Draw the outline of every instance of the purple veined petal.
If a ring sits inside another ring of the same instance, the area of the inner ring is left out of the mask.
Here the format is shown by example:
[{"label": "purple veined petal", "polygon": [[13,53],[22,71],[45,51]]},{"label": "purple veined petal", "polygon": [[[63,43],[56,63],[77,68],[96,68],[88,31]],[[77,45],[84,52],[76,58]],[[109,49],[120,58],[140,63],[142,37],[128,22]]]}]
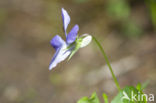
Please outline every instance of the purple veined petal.
[{"label": "purple veined petal", "polygon": [[80,47],[82,48],[88,45],[92,40],[92,36],[88,34],[84,34],[81,36],[82,40]]},{"label": "purple veined petal", "polygon": [[72,50],[66,50],[67,48],[67,44],[62,45],[60,48],[59,47],[56,51],[56,52],[53,57],[51,61],[49,66],[49,70],[52,70],[55,66],[56,68],[57,64],[61,62],[62,61],[63,61],[70,55],[71,51]]},{"label": "purple veined petal", "polygon": [[66,41],[68,44],[69,44],[73,43],[76,39],[79,28],[78,24],[77,26],[76,24],[71,30],[67,36]]},{"label": "purple veined petal", "polygon": [[50,43],[55,50],[56,50],[64,44],[65,44],[65,42],[59,35],[55,35],[57,36],[54,36],[50,42]]},{"label": "purple veined petal", "polygon": [[67,12],[63,7],[62,10],[62,14],[63,26],[65,33],[66,37],[67,35],[66,30],[68,26],[68,25],[70,22],[70,17]]}]

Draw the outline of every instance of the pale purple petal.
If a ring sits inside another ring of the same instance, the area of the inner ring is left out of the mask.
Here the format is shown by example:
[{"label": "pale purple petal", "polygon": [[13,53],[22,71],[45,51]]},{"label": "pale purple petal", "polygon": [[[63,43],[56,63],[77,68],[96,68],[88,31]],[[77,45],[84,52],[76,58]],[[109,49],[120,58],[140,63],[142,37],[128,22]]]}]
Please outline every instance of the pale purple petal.
[{"label": "pale purple petal", "polygon": [[70,55],[71,51],[69,50],[67,50],[67,44],[62,45],[60,48],[59,47],[56,51],[56,52],[53,57],[51,61],[49,66],[49,70],[52,70],[55,66],[56,68],[57,64],[64,60]]},{"label": "pale purple petal", "polygon": [[65,42],[59,35],[55,35],[57,36],[54,36],[50,42],[50,43],[53,47],[54,49],[55,47],[55,51],[56,50],[64,44],[65,44]]},{"label": "pale purple petal", "polygon": [[73,43],[76,39],[79,28],[78,24],[77,26],[76,24],[72,29],[67,36],[66,41],[69,45],[70,44]]},{"label": "pale purple petal", "polygon": [[62,16],[63,22],[63,26],[65,33],[66,37],[67,35],[66,30],[68,26],[68,25],[70,22],[70,17],[67,12],[63,7],[62,9]]}]

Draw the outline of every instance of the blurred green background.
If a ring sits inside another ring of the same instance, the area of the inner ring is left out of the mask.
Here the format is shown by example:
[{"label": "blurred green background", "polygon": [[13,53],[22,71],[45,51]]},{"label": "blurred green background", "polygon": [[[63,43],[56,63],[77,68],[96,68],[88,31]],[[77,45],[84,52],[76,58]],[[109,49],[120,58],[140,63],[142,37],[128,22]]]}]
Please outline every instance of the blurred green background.
[{"label": "blurred green background", "polygon": [[62,27],[61,9],[62,7],[66,9],[71,17],[71,22],[69,26],[68,31],[76,24],[79,24],[80,28],[79,34],[88,33],[97,37],[101,42],[111,62],[116,75],[122,87],[126,85],[131,85],[135,86],[138,82],[142,83],[150,79],[150,83],[144,93],[156,94],[156,31],[156,0],[1,0],[0,3],[0,103],[76,103],[77,100],[83,96],[89,96],[92,92],[96,91],[99,96],[101,96],[103,92],[107,93],[110,99],[116,95],[117,91],[101,53],[93,42],[88,46],[78,51],[69,62],[66,61],[60,64],[54,69],[51,71],[48,70],[49,63],[55,51],[50,45],[49,42],[54,35],[59,34],[63,37],[65,37]]}]

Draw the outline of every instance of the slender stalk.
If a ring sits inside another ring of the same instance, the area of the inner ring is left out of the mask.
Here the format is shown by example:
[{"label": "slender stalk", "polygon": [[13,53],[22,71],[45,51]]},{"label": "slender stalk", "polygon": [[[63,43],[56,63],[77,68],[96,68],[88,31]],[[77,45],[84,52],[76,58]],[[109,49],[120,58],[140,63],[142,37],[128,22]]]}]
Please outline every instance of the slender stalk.
[{"label": "slender stalk", "polygon": [[93,36],[93,39],[99,48],[103,55],[107,64],[112,75],[114,81],[118,90],[120,91],[121,90],[119,84],[115,75],[112,69],[111,65],[109,61],[103,48],[98,40]]},{"label": "slender stalk", "polygon": [[108,100],[108,98],[106,94],[104,92],[103,94],[103,98],[105,102],[105,103],[109,103]]}]

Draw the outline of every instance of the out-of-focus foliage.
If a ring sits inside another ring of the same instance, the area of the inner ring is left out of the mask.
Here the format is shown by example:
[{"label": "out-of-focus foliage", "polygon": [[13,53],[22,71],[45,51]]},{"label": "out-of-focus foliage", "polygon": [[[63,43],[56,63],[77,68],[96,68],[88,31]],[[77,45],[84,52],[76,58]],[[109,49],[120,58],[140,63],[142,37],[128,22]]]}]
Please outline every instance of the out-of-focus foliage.
[{"label": "out-of-focus foliage", "polygon": [[126,35],[128,37],[138,37],[142,35],[143,31],[142,31],[141,27],[138,26],[135,22],[127,20],[127,21],[124,22],[121,28],[122,31],[124,35]]},{"label": "out-of-focus foliage", "polygon": [[0,9],[0,25],[2,25],[5,21],[7,18],[7,11],[4,9]]},{"label": "out-of-focus foliage", "polygon": [[[0,8],[0,28],[3,26],[7,18],[7,10],[5,9]],[[2,32],[3,30],[0,29],[0,42],[2,39],[2,34],[3,36]]]},{"label": "out-of-focus foliage", "polygon": [[131,9],[129,3],[128,5],[128,1],[124,0],[112,0],[108,1],[107,9],[106,7],[108,13],[112,18],[113,19],[119,22],[121,22],[120,26],[119,24],[119,28],[121,32],[121,33],[128,37],[137,37],[141,35],[142,33],[143,35],[142,30],[142,28],[137,25],[136,22],[133,21],[130,17],[131,13]]},{"label": "out-of-focus foliage", "polygon": [[130,10],[131,12],[129,5],[126,0],[109,0],[107,5],[107,9],[108,13],[114,17],[113,19],[117,19],[121,20],[122,19],[123,20],[128,18],[130,14]]},{"label": "out-of-focus foliage", "polygon": [[156,0],[146,0],[146,2],[148,6],[151,16],[152,22],[155,27],[156,30]]},{"label": "out-of-focus foliage", "polygon": [[76,3],[85,3],[91,0],[72,0]]}]

